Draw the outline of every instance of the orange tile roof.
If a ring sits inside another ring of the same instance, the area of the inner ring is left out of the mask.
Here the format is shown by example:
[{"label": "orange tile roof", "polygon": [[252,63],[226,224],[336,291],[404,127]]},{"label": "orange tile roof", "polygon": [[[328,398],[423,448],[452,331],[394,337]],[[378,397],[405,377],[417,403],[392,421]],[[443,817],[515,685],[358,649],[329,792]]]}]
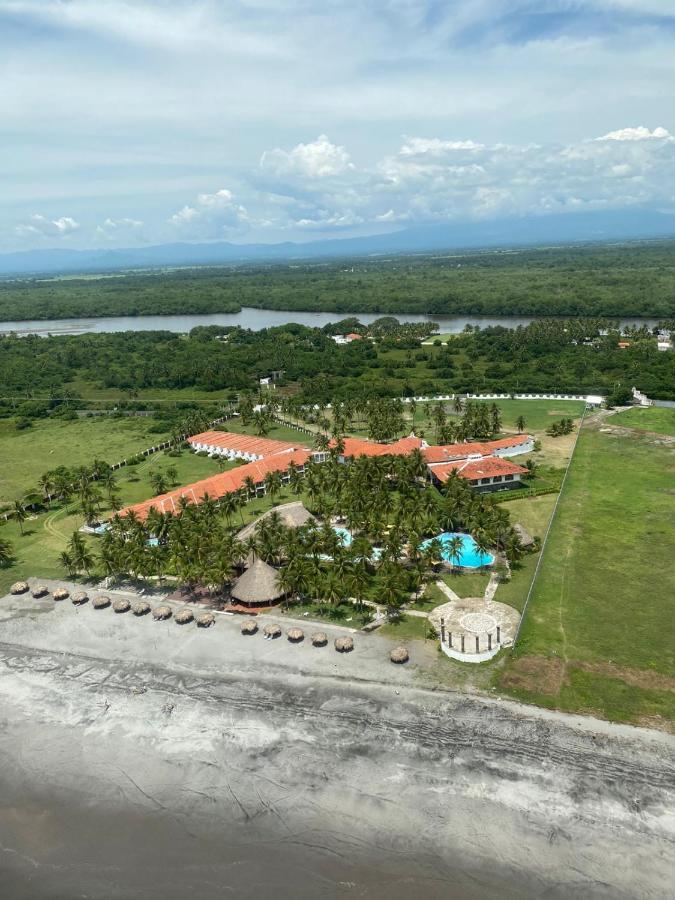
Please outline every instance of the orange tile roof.
[{"label": "orange tile roof", "polygon": [[[422,439],[415,437],[404,437],[390,444],[380,443],[366,439],[345,437],[343,441],[344,446],[343,455],[347,457],[367,456],[371,457],[389,455],[407,455],[413,450],[422,448]],[[335,446],[334,439],[330,445]]]},{"label": "orange tile roof", "polygon": [[356,333],[349,333],[344,336],[347,338],[349,338],[353,340],[358,340],[362,339],[363,335]]},{"label": "orange tile roof", "polygon": [[266,459],[252,462],[174,490],[126,508],[120,512],[121,517],[132,511],[143,521],[152,507],[160,512],[175,513],[179,508],[180,497],[185,497],[191,505],[200,503],[206,494],[212,499],[218,499],[228,493],[234,492],[242,488],[246,479],[250,476],[256,484],[262,483],[269,472],[276,471],[286,471],[292,461],[298,466],[304,465],[311,456],[311,452],[304,450],[296,450],[287,453],[277,454]]},{"label": "orange tile roof", "polygon": [[208,431],[187,438],[189,444],[201,443],[221,449],[253,454],[265,458],[278,453],[296,449],[298,445],[288,442],[236,433],[213,431]]},{"label": "orange tile roof", "polygon": [[434,466],[431,470],[434,476],[441,482],[447,481],[452,471],[456,471],[460,476],[469,480],[499,476],[521,474],[527,473],[527,469],[502,458],[489,456],[476,460],[458,460]]},{"label": "orange tile roof", "polygon": [[514,435],[492,441],[482,442],[465,442],[447,445],[435,446],[430,446],[422,450],[427,463],[434,464],[457,459],[464,459],[471,455],[489,456],[497,450],[512,447],[516,447],[532,439],[530,435]]}]

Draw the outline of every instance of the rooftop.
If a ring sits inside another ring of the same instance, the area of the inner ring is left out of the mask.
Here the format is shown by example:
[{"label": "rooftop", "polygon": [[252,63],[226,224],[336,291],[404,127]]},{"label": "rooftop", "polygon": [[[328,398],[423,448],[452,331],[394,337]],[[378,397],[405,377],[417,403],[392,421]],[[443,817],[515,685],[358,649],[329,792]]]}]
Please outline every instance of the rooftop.
[{"label": "rooftop", "polygon": [[469,480],[473,480],[498,476],[524,474],[528,472],[526,468],[499,457],[490,456],[475,460],[458,460],[433,466],[432,473],[441,482],[447,481],[453,471],[457,471],[460,476]]},{"label": "rooftop", "polygon": [[243,453],[248,453],[265,458],[272,455],[297,449],[298,445],[283,441],[229,432],[213,431],[207,431],[187,438],[190,445],[199,443],[226,450],[230,450]]}]

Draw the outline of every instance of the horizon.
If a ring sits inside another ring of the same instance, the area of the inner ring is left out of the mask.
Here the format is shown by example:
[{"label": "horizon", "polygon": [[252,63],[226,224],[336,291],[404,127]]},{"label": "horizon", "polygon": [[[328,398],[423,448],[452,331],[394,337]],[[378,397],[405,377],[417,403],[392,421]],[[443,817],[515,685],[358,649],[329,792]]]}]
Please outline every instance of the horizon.
[{"label": "horizon", "polygon": [[358,2],[330,3],[317,10],[297,0],[213,4],[114,0],[103,6],[90,0],[0,0],[5,102],[3,159],[8,183],[0,223],[0,253],[64,248],[96,251],[184,243],[270,244],[365,237],[424,227],[487,226],[495,222],[560,216],[571,213],[675,213],[675,13],[662,0],[486,1],[483,5],[396,0],[364,10]]}]

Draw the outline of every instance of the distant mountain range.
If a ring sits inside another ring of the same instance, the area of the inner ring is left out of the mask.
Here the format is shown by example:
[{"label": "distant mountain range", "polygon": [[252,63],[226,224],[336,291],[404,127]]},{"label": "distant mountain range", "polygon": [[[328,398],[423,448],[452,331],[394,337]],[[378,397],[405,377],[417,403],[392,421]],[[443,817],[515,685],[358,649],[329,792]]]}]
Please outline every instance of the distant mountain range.
[{"label": "distant mountain range", "polygon": [[675,237],[675,215],[640,209],[622,211],[581,213],[455,224],[433,224],[373,236],[319,240],[306,243],[248,244],[241,245],[225,242],[191,244],[176,243],[136,248],[96,250],[51,249],[22,251],[0,254],[0,276],[56,273],[103,272],[115,270],[175,266],[230,265],[241,263],[347,257],[389,254],[492,248]]}]

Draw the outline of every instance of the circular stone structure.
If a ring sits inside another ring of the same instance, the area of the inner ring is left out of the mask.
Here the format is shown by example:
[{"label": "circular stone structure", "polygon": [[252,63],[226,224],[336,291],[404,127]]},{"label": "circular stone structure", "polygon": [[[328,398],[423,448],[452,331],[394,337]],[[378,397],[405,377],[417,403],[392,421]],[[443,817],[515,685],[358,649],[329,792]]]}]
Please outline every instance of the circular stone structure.
[{"label": "circular stone structure", "polygon": [[471,612],[461,617],[460,624],[464,631],[470,632],[477,634],[490,633],[496,631],[498,623],[494,616],[487,613],[475,612]]}]

